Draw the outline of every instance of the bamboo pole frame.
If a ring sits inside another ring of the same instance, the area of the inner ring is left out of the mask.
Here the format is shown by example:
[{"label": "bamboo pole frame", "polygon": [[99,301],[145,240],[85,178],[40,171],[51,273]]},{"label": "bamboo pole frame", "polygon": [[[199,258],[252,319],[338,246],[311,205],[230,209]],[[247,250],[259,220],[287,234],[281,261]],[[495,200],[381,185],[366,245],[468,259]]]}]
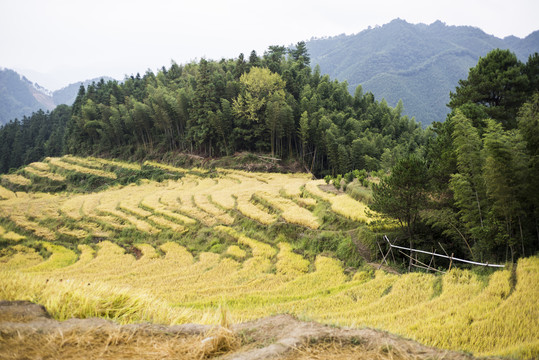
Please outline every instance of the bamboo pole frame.
[{"label": "bamboo pole frame", "polygon": [[438,254],[434,252],[430,252],[422,250],[413,249],[405,247],[394,245],[390,242],[386,235],[384,235],[384,239],[387,241],[391,248],[393,248],[421,253],[440,257],[449,259],[451,262],[456,261],[472,264],[474,265],[490,267],[503,268],[506,266],[504,265],[492,264],[486,263],[482,263],[459,258],[452,256],[448,256],[440,254]]}]

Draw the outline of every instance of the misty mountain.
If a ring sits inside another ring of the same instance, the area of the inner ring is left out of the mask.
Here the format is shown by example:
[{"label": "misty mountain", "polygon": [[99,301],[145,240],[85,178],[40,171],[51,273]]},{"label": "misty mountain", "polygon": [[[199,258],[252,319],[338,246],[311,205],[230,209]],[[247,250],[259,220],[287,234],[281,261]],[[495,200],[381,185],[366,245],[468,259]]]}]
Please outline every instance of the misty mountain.
[{"label": "misty mountain", "polygon": [[57,105],[64,104],[70,105],[74,102],[81,84],[86,87],[93,82],[97,82],[102,78],[106,81],[113,80],[110,77],[101,77],[71,84],[59,90],[52,92],[37,84],[32,82],[22,75],[10,69],[0,69],[0,126],[16,118],[20,119],[25,116],[28,116],[40,109],[45,111],[54,109]]},{"label": "misty mountain", "polygon": [[522,39],[512,36],[501,39],[485,33],[479,28],[467,26],[448,26],[439,21],[429,25],[408,23],[403,20],[397,19],[385,25],[366,30],[354,35],[345,35],[308,41],[307,45],[311,58],[311,66],[319,65],[322,74],[327,74],[342,81],[347,80],[352,94],[358,85],[362,85],[363,91],[371,91],[378,99],[385,98],[390,106],[395,106],[401,98],[404,105],[404,114],[414,117],[425,126],[434,121],[444,121],[448,110],[449,94],[458,84],[458,80],[467,78],[469,69],[477,64],[479,57],[483,57],[494,48],[509,49],[516,54],[521,61],[526,62],[529,55],[539,51],[539,30]]},{"label": "misty mountain", "polygon": [[51,93],[47,90],[37,84],[30,81],[25,77],[10,69],[0,69],[0,125],[16,118],[20,118],[40,109],[51,110],[56,106],[53,101]]}]

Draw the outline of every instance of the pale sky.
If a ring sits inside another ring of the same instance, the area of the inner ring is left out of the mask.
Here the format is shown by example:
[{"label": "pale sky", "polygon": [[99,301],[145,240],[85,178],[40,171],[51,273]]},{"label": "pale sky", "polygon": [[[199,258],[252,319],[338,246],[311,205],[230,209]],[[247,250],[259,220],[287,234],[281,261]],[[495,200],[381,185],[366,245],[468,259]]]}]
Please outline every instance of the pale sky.
[{"label": "pale sky", "polygon": [[357,33],[371,26],[383,25],[398,17],[411,23],[431,23],[439,19],[448,25],[472,25],[498,37],[513,35],[523,38],[539,28],[539,0],[454,0],[448,1],[426,0],[297,0],[273,0],[264,2],[252,0],[193,0],[189,1],[155,0],[0,0],[0,67],[14,69],[53,91],[72,83],[104,75],[122,80],[124,76],[170,66],[172,59],[180,64],[204,57],[208,59],[234,58],[243,52],[247,57],[254,48],[260,56],[271,45],[288,45],[312,38]]}]

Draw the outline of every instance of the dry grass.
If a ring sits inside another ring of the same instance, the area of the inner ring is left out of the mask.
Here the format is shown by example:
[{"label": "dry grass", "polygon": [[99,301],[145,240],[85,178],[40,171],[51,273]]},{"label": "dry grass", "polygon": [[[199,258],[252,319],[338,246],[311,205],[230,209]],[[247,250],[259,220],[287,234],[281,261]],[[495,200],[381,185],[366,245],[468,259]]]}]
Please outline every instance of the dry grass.
[{"label": "dry grass", "polygon": [[369,223],[376,219],[368,215],[368,207],[364,203],[354,200],[353,198],[346,194],[335,195],[321,190],[319,186],[324,184],[324,180],[314,180],[307,183],[305,186],[306,191],[315,196],[329,202],[331,205],[331,209],[336,213],[355,221]]},{"label": "dry grass", "polygon": [[26,186],[31,184],[31,180],[27,178],[17,174],[5,174],[0,176],[1,181],[6,181],[12,184],[22,186]]},{"label": "dry grass", "polygon": [[110,172],[75,164],[67,161],[71,159],[73,162],[74,157],[67,156],[64,158],[51,158],[49,157],[45,159],[49,164],[53,166],[64,170],[76,172],[91,175],[112,179],[116,179],[117,177],[115,173]]},{"label": "dry grass", "polygon": [[11,199],[16,197],[15,193],[1,186],[0,187],[0,200],[5,199]]},{"label": "dry grass", "polygon": [[355,341],[345,341],[337,339],[329,339],[314,344],[308,343],[303,344],[292,351],[285,357],[280,360],[414,360],[427,359],[431,360],[447,358],[442,354],[434,357],[430,354],[422,356],[405,345],[386,344],[384,345],[354,344]]},{"label": "dry grass", "polygon": [[240,341],[236,335],[226,328],[218,327],[203,335],[168,334],[164,332],[152,333],[140,328],[129,329],[109,326],[96,326],[83,329],[63,330],[59,329],[45,333],[36,332],[19,334],[10,336],[0,336],[0,359],[6,360],[25,359],[132,359],[198,359],[213,358],[233,351],[239,347]]},{"label": "dry grass", "polygon": [[145,166],[149,166],[158,168],[171,172],[175,173],[182,174],[186,173],[188,171],[185,169],[176,167],[152,161],[145,161],[144,164]]},{"label": "dry grass", "polygon": [[37,177],[46,178],[53,181],[62,182],[66,180],[67,179],[63,176],[49,171],[42,171],[30,166],[28,166],[24,168],[24,172]]},{"label": "dry grass", "polygon": [[239,259],[242,259],[246,257],[246,252],[236,245],[232,245],[231,247],[230,245],[225,253],[233,256]]},{"label": "dry grass", "polygon": [[1,237],[6,240],[17,242],[22,240],[26,238],[25,236],[18,234],[12,231],[10,231],[8,232],[3,234]]},{"label": "dry grass", "polygon": [[28,166],[40,171],[45,172],[50,172],[51,170],[50,166],[46,163],[42,162],[32,162],[34,163],[30,163]]},{"label": "dry grass", "polygon": [[[0,236],[11,238],[7,248],[0,251],[0,280],[0,298],[40,300],[49,307],[56,318],[103,316],[123,322],[143,321],[216,323],[215,307],[222,302],[229,304],[230,314],[236,321],[253,319],[284,312],[331,324],[356,327],[371,326],[412,338],[430,345],[488,355],[492,354],[529,358],[539,357],[539,324],[538,289],[539,257],[520,259],[515,272],[516,286],[511,286],[509,270],[500,271],[490,276],[488,286],[472,272],[457,269],[437,277],[431,274],[412,274],[401,276],[377,272],[373,278],[368,272],[360,272],[351,278],[337,259],[319,255],[313,263],[294,251],[285,239],[268,239],[232,223],[243,214],[262,223],[274,223],[279,216],[268,211],[274,209],[286,221],[317,228],[316,220],[308,209],[316,200],[306,202],[307,208],[298,205],[302,187],[315,197],[330,202],[334,211],[364,222],[362,204],[344,195],[326,193],[305,175],[265,174],[223,171],[223,176],[209,179],[188,174],[177,181],[158,182],[145,181],[138,185],[116,186],[99,193],[75,195],[0,192],[0,197],[11,197],[0,201],[0,215],[42,239],[54,240],[64,233],[74,238],[108,236],[110,240],[98,242],[96,251],[89,246],[81,246],[78,261],[76,253],[51,243],[42,243],[53,255],[45,261],[36,250],[17,244],[8,229],[0,230]],[[116,245],[118,231],[132,224],[141,230],[135,242],[161,243],[152,240],[167,234],[196,228],[198,222],[214,225],[212,230],[236,243],[227,249],[227,256],[206,252],[193,253],[176,243],[166,243],[157,250],[150,245],[136,244],[144,256],[139,259]],[[441,285],[435,294],[434,283]],[[258,195],[258,203],[252,199]]]},{"label": "dry grass", "polygon": [[142,167],[138,164],[134,163],[123,162],[125,161],[112,160],[97,158],[92,157],[88,157],[88,160],[101,164],[113,166],[122,168],[135,171],[140,171]]},{"label": "dry grass", "polygon": [[262,192],[259,192],[255,194],[281,211],[281,215],[286,222],[301,225],[313,229],[317,229],[320,225],[319,221],[313,213],[306,209],[297,205],[297,204],[290,200],[279,196]]}]

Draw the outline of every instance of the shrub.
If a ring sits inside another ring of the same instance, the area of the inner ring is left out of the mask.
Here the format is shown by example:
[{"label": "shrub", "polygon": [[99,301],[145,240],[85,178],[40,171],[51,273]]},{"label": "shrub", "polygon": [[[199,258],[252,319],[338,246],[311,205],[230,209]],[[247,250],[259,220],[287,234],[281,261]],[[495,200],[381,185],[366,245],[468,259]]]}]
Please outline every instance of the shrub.
[{"label": "shrub", "polygon": [[342,177],[340,174],[335,178],[333,179],[333,183],[334,187],[338,190],[340,190],[341,186]]}]

